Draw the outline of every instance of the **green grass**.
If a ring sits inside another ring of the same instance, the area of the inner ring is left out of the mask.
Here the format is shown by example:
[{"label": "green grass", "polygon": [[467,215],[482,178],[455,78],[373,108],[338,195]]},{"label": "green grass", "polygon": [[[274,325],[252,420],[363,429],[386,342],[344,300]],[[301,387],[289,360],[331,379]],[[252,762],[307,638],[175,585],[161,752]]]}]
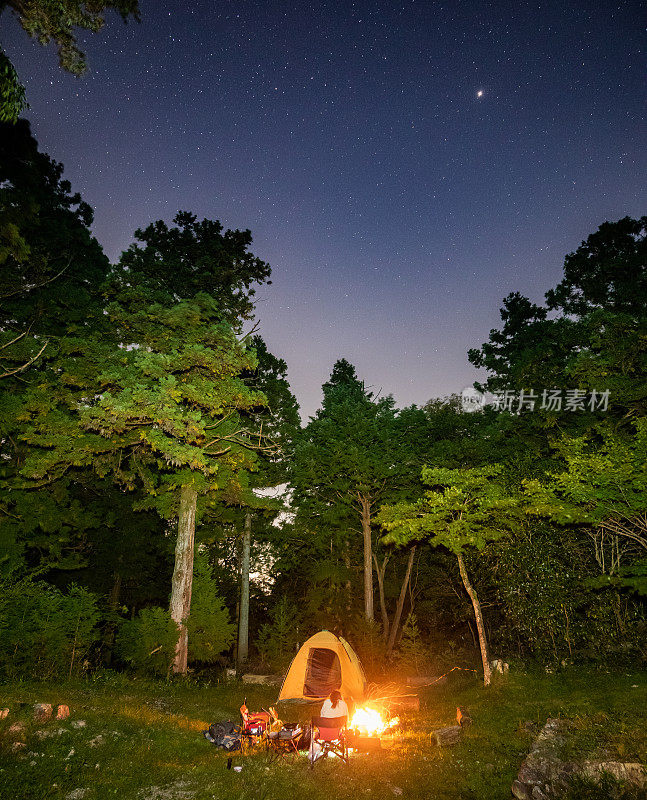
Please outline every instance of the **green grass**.
[{"label": "green grass", "polygon": [[[294,764],[271,762],[263,752],[245,757],[234,753],[233,763],[244,767],[240,773],[226,769],[228,755],[211,746],[200,734],[209,722],[238,717],[238,709],[245,695],[251,709],[272,703],[277,689],[234,684],[201,686],[178,683],[156,683],[114,676],[66,685],[0,685],[0,705],[12,709],[8,720],[0,722],[0,784],[2,796],[18,800],[65,798],[77,789],[85,789],[84,800],[153,800],[210,799],[299,800],[415,798],[487,800],[510,797],[510,786],[534,737],[522,724],[530,720],[541,726],[550,715],[574,719],[574,734],[565,757],[595,757],[647,763],[647,675],[573,669],[556,675],[513,673],[486,690],[467,677],[421,691],[422,711],[403,717],[404,741],[379,754],[352,756],[349,766],[334,760],[323,761],[311,772],[304,758]],[[474,721],[460,744],[440,750],[430,742],[429,730],[454,723],[457,704],[468,708]],[[33,702],[67,703],[71,709],[70,720],[37,725],[30,720]],[[12,752],[6,729],[19,718],[27,723],[26,748],[20,753]],[[84,719],[87,727],[74,730],[71,721]],[[53,734],[39,739],[39,729]]]}]

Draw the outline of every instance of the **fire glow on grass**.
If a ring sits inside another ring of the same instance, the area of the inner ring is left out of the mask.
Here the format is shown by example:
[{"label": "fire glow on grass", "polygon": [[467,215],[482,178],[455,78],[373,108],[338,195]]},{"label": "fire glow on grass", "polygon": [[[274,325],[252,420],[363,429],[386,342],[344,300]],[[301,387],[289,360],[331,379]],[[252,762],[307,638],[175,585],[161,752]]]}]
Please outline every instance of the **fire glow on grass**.
[{"label": "fire glow on grass", "polygon": [[349,725],[350,728],[358,730],[362,734],[368,736],[373,736],[381,734],[388,730],[393,728],[399,724],[399,717],[393,717],[387,721],[380,712],[374,709],[367,707],[355,709]]}]

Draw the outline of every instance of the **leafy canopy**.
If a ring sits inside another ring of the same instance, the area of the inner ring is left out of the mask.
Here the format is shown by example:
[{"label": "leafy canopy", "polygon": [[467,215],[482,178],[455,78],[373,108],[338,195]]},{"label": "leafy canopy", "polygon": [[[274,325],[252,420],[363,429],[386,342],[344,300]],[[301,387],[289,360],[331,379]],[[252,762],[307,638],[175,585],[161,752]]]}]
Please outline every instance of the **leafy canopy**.
[{"label": "leafy canopy", "polygon": [[466,469],[426,468],[422,471],[422,482],[430,487],[418,501],[382,506],[376,520],[388,531],[383,541],[401,544],[424,540],[433,546],[443,546],[456,555],[464,554],[465,548],[471,547],[482,550],[488,542],[498,540],[508,532],[516,530],[523,516],[519,501],[507,491],[501,479],[501,468],[496,466]]}]

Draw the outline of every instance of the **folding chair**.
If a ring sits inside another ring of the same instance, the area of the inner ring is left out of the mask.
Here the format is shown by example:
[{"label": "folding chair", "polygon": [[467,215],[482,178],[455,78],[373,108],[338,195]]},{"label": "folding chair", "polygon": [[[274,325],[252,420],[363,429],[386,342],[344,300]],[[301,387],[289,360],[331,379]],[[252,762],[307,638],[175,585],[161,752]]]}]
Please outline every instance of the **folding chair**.
[{"label": "folding chair", "polygon": [[260,712],[251,712],[247,709],[246,700],[240,709],[242,719],[241,738],[241,750],[246,753],[253,747],[262,742],[266,735],[272,719],[272,712],[264,710]]},{"label": "folding chair", "polygon": [[[311,739],[309,756],[311,770],[317,761],[332,753],[346,763],[348,763],[348,751],[346,731],[347,716],[330,718],[322,717],[313,717],[311,721]],[[319,753],[316,752],[317,746],[321,748]]]}]

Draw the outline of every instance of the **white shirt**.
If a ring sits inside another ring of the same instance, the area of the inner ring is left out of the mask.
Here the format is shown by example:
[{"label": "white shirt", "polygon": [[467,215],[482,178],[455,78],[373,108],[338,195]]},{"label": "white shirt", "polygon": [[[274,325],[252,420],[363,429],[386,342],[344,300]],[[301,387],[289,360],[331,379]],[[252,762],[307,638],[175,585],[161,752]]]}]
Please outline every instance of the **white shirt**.
[{"label": "white shirt", "polygon": [[320,716],[326,718],[331,718],[347,716],[348,718],[348,708],[344,700],[342,699],[338,701],[336,707],[333,708],[331,698],[327,698],[324,702],[321,709]]}]

